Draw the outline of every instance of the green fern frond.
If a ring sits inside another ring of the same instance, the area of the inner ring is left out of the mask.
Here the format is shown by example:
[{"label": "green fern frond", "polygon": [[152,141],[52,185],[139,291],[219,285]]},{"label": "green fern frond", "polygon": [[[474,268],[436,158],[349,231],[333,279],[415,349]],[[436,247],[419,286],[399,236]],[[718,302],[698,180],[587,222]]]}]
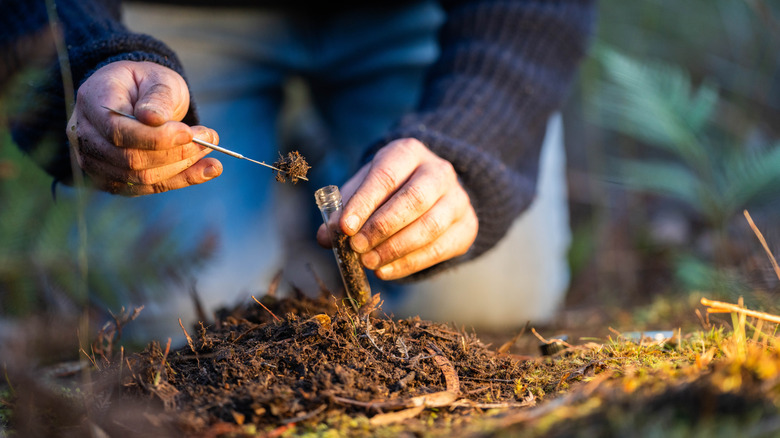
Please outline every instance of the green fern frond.
[{"label": "green fern frond", "polygon": [[717,89],[708,84],[702,84],[697,90],[692,87],[690,78],[682,69],[661,63],[644,63],[636,61],[602,44],[596,47],[593,54],[603,67],[607,81],[601,84],[599,92],[593,99],[599,123],[607,127],[644,141],[650,146],[661,148],[678,156],[693,168],[703,168],[709,160],[708,152],[700,137],[713,111],[718,99]]},{"label": "green fern frond", "polygon": [[756,151],[746,151],[740,149],[725,161],[723,167],[724,184],[723,201],[729,211],[739,211],[753,204],[776,200],[780,194],[780,141],[770,147]]},{"label": "green fern frond", "polygon": [[703,195],[700,181],[694,173],[687,167],[676,163],[670,163],[663,161],[617,160],[616,164],[619,174],[619,181],[632,190],[648,192],[668,196],[689,204],[697,211],[701,211],[703,206],[699,203]]}]

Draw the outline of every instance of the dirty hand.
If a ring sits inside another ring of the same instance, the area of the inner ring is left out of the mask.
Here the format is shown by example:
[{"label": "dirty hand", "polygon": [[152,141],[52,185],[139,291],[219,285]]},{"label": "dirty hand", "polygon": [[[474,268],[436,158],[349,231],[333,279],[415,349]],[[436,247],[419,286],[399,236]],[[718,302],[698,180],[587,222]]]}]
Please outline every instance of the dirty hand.
[{"label": "dirty hand", "polygon": [[[162,192],[202,183],[220,175],[223,167],[216,158],[204,158],[211,150],[193,143],[193,136],[214,143],[218,143],[217,132],[202,126],[190,127],[180,122],[187,113],[189,105],[189,92],[184,79],[176,72],[163,66],[148,62],[119,61],[106,65],[94,73],[79,87],[75,107],[67,128],[68,139],[76,149],[78,163],[100,190],[127,196],[136,196]],[[104,106],[135,115],[135,120],[107,111]]]},{"label": "dirty hand", "polygon": [[[452,164],[432,152],[418,140],[408,138],[394,141],[379,150],[375,157],[344,185],[341,191],[345,203],[339,224],[344,233],[350,236],[353,249],[360,254],[362,263],[369,269],[374,270],[379,279],[392,280],[407,276],[467,252],[477,236],[478,220],[468,195],[461,185]],[[318,231],[317,240],[324,246],[330,246],[330,239],[324,224]]]}]

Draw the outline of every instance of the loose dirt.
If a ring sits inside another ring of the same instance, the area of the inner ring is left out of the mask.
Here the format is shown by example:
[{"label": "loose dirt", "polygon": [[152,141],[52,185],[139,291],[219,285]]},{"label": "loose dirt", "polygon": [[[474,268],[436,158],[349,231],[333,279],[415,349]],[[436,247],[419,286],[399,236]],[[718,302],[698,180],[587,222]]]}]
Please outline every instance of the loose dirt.
[{"label": "loose dirt", "polygon": [[424,410],[435,410],[444,418],[456,413],[460,416],[490,408],[534,405],[534,395],[517,389],[516,380],[529,370],[529,362],[489,350],[476,336],[446,325],[414,318],[394,320],[369,304],[358,312],[332,297],[307,298],[299,296],[294,299],[261,298],[260,302],[218,312],[218,320],[187,329],[188,345],[171,351],[154,341],[142,352],[110,366],[111,373],[118,375],[121,367],[123,397],[146,401],[147,407],[138,421],[151,423],[146,427],[135,426],[139,432],[152,426],[193,436],[241,436],[295,426],[312,429],[339,418],[345,419],[338,427],[354,428],[347,419],[358,416],[366,420],[358,428],[390,425],[406,419],[419,417]]},{"label": "loose dirt", "polygon": [[561,342],[564,349],[549,356],[523,356],[507,353],[519,338],[541,342],[542,336],[530,327],[494,350],[465,329],[417,318],[396,319],[383,313],[380,296],[355,311],[349,301],[324,293],[316,299],[298,295],[286,298],[268,296],[217,312],[213,319],[182,329],[186,341],[173,349],[169,342],[153,342],[131,354],[113,344],[120,330],[133,317],[133,311],[116,317],[114,325],[105,325],[93,346],[82,352],[90,363],[47,371],[4,364],[5,384],[0,383],[0,427],[24,437],[142,436],[147,437],[410,436],[525,437],[779,436],[780,360],[771,326],[765,333],[728,335],[723,329],[707,324],[708,329],[661,340],[628,338],[614,331],[614,338],[591,343],[577,336],[580,345]]}]

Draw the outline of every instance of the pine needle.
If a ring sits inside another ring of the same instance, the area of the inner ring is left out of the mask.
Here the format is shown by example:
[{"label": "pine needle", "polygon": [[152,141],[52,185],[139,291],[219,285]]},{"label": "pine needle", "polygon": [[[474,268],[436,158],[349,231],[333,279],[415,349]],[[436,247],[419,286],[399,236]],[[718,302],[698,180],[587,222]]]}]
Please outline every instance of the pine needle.
[{"label": "pine needle", "polygon": [[767,242],[758,228],[753,221],[750,215],[746,209],[743,212],[751,228],[754,232],[762,245],[769,258],[771,262],[778,279],[780,279],[780,267],[768,246]]}]

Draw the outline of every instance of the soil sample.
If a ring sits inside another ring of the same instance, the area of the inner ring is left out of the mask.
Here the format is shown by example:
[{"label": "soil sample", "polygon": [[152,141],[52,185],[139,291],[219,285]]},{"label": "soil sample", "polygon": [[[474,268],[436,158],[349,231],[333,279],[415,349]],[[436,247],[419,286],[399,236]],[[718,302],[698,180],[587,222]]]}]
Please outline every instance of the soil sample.
[{"label": "soil sample", "polygon": [[273,166],[278,169],[276,172],[276,181],[284,183],[289,176],[291,183],[296,183],[300,179],[305,179],[308,171],[311,168],[303,156],[297,151],[293,151],[288,153],[286,157],[279,154],[279,160],[276,161]]},{"label": "soil sample", "polygon": [[330,185],[315,191],[315,199],[323,217],[325,223],[329,230],[335,256],[348,297],[354,300],[357,308],[368,302],[371,297],[371,290],[363,267],[360,263],[358,254],[351,248],[348,237],[341,230],[338,224],[342,207],[342,198],[337,186]]}]

